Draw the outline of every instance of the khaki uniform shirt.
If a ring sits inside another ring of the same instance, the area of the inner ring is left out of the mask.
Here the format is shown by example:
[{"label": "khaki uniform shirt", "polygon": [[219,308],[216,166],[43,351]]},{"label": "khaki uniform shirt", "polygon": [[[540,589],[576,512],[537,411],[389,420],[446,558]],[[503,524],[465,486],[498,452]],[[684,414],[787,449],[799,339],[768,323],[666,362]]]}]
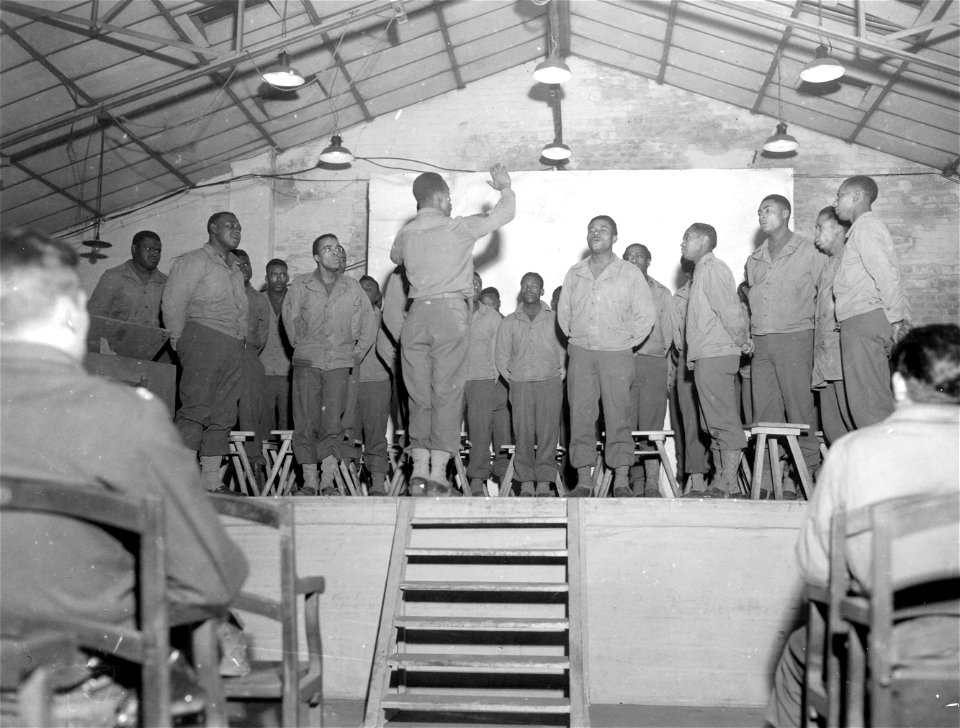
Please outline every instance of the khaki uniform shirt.
[{"label": "khaki uniform shirt", "polygon": [[541,308],[532,321],[524,310],[522,304],[501,323],[497,338],[496,353],[497,368],[507,382],[544,381],[563,374],[566,353],[557,335],[556,315],[545,302],[541,301]]},{"label": "khaki uniform shirt", "polygon": [[499,375],[495,361],[495,351],[498,331],[501,325],[502,315],[494,309],[481,303],[477,307],[476,311],[472,311],[469,335],[470,339],[467,362],[467,381],[497,379]]},{"label": "khaki uniform shirt", "polygon": [[747,341],[747,324],[742,315],[740,302],[736,293],[733,275],[726,264],[709,252],[697,262],[691,286],[686,319],[686,358],[689,363],[701,358],[734,355],[739,357],[741,345]]},{"label": "khaki uniform shirt", "polygon": [[152,327],[159,327],[161,302],[167,276],[154,268],[148,281],[145,285],[137,274],[132,262],[128,261],[104,272],[88,301],[89,314]]},{"label": "khaki uniform shirt", "polygon": [[841,363],[840,338],[834,303],[833,290],[834,279],[840,262],[839,256],[834,256],[829,258],[820,276],[816,304],[814,343],[814,355],[812,373],[812,388],[816,389],[825,387],[827,381],[837,381],[843,379]]},{"label": "khaki uniform shirt", "polygon": [[647,280],[656,311],[653,328],[650,334],[640,347],[637,353],[643,355],[665,357],[672,341],[673,311],[673,298],[671,292],[664,286],[653,278],[648,278]]},{"label": "khaki uniform shirt", "polygon": [[747,259],[745,267],[746,279],[749,286],[749,301],[751,333],[756,336],[777,333],[791,333],[813,329],[817,283],[827,257],[814,246],[813,242],[795,233],[791,234],[775,259],[771,259],[769,248],[769,238]]},{"label": "khaki uniform shirt", "polygon": [[851,226],[834,283],[834,294],[838,322],[882,307],[888,322],[893,323],[903,320],[909,320],[909,313],[892,238],[885,224],[872,212],[864,212]]}]

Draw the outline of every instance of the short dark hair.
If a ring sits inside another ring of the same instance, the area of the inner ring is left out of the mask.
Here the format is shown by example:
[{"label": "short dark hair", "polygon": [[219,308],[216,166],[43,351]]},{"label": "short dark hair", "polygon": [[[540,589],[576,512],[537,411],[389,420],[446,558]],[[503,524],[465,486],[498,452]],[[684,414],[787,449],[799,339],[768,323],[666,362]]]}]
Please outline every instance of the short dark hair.
[{"label": "short dark hair", "polygon": [[444,192],[448,190],[447,184],[440,174],[433,172],[424,172],[415,179],[413,185],[413,194],[419,206],[423,205],[426,202],[435,194]]},{"label": "short dark hair", "polygon": [[784,196],[779,194],[771,194],[764,197],[761,203],[768,201],[774,201],[782,207],[788,212],[788,215],[792,214],[792,206],[788,199]]},{"label": "short dark hair", "polygon": [[217,224],[220,219],[228,215],[232,215],[236,217],[233,212],[227,211],[221,211],[215,213],[208,218],[207,225],[207,231],[212,226]]},{"label": "short dark hair", "polygon": [[538,279],[541,290],[544,288],[544,281],[541,275],[536,272],[531,271],[524,274],[521,278],[521,284],[523,279],[532,276]]},{"label": "short dark hair", "polygon": [[361,284],[367,281],[372,282],[375,286],[376,284],[378,291],[380,287],[379,283],[376,279],[369,275],[363,275],[357,280]]},{"label": "short dark hair", "polygon": [[594,217],[589,221],[588,226],[598,219],[602,219],[608,221],[612,229],[613,235],[618,235],[617,225],[614,219],[610,216],[605,214],[601,214]]},{"label": "short dark hair", "polygon": [[474,270],[473,274],[473,278],[478,279],[480,282],[481,288],[482,286],[482,278],[479,273],[475,270]]},{"label": "short dark hair", "polygon": [[954,324],[934,324],[913,329],[895,346],[891,356],[891,367],[893,371],[901,374],[906,381],[911,399],[916,402],[960,404],[960,327]]},{"label": "short dark hair", "polygon": [[638,243],[634,243],[627,247],[635,246],[639,248],[642,255],[646,258],[648,262],[652,262],[652,255],[649,249],[643,244]]},{"label": "short dark hair", "polygon": [[83,293],[76,270],[78,255],[72,247],[62,241],[52,239],[38,231],[25,228],[10,228],[0,232],[0,330],[10,334],[28,323],[45,321],[53,311],[58,297],[76,298]]},{"label": "short dark hair", "polygon": [[879,191],[877,184],[871,177],[862,175],[857,175],[846,179],[841,185],[841,188],[846,187],[854,187],[861,190],[868,198],[870,205],[877,200]]},{"label": "short dark hair", "polygon": [[335,241],[338,246],[340,245],[339,240],[335,234],[329,233],[324,233],[315,239],[312,244],[312,255],[314,256],[319,255],[320,251],[320,241],[327,238],[331,238]]},{"label": "short dark hair", "polygon": [[710,249],[713,250],[717,244],[717,234],[714,227],[705,223],[695,222],[688,228],[699,235],[703,235],[707,237],[710,244]]},{"label": "short dark hair", "polygon": [[834,206],[828,205],[820,210],[817,216],[818,220],[821,217],[828,217],[842,227],[849,228],[851,224],[849,221],[842,220],[838,215]]},{"label": "short dark hair", "polygon": [[137,246],[142,242],[146,240],[153,239],[160,241],[160,238],[158,234],[152,231],[147,230],[137,231],[132,240],[132,245]]},{"label": "short dark hair", "polygon": [[278,258],[274,258],[267,262],[265,268],[268,272],[270,268],[280,266],[287,270],[288,266],[285,260]]},{"label": "short dark hair", "polygon": [[234,255],[247,261],[248,262],[250,261],[250,257],[248,253],[244,249],[237,248],[232,251]]}]

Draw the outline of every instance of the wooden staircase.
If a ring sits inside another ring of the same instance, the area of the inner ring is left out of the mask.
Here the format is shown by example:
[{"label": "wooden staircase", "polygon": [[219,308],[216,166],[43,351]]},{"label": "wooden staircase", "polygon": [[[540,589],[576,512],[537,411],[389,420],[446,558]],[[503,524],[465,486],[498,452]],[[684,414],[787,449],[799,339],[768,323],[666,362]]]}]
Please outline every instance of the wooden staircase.
[{"label": "wooden staircase", "polygon": [[498,725],[539,724],[588,728],[589,722],[583,652],[585,633],[580,501],[563,499],[478,499],[468,502],[457,499],[399,499],[399,509],[365,716],[364,726],[409,725],[413,722],[478,725],[485,715]]}]

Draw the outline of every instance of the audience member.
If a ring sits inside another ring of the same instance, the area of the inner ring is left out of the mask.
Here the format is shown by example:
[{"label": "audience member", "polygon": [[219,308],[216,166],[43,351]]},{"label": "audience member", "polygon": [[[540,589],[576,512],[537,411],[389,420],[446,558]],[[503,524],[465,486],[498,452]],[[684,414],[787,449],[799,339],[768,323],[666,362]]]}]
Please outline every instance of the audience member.
[{"label": "audience member", "polygon": [[[147,389],[130,387],[87,374],[82,366],[88,325],[86,298],[75,269],[77,256],[69,246],[25,229],[4,230],[0,244],[0,391],[0,469],[5,477],[47,479],[139,498],[153,493],[163,499],[167,581],[165,593],[172,605],[227,606],[247,577],[247,565],[241,552],[229,538],[200,486],[196,460],[185,446],[165,407]],[[0,531],[0,570],[3,574],[2,609],[52,617],[109,621],[134,626],[136,563],[133,555],[117,536],[83,522],[58,516],[13,512],[4,514]]]},{"label": "audience member", "polygon": [[[960,329],[954,323],[921,327],[907,334],[893,351],[892,359],[895,411],[883,421],[843,437],[830,448],[801,527],[796,550],[801,575],[807,583],[821,585],[828,583],[831,519],[838,511],[856,509],[901,496],[954,493],[960,485]],[[894,630],[894,647],[900,664],[905,666],[931,658],[959,665],[960,635],[957,616],[902,621]],[[767,723],[777,727],[801,725],[802,688],[808,627],[804,626],[791,633],[775,671],[774,684],[765,715]],[[858,591],[869,591],[870,551],[863,539],[852,539],[845,546],[846,564]]]},{"label": "audience member", "polygon": [[815,245],[829,258],[817,283],[814,354],[812,373],[812,387],[819,395],[821,424],[826,442],[831,445],[842,436],[853,429],[843,377],[839,328],[836,316],[833,288],[834,280],[844,249],[849,225],[840,220],[832,206],[823,208],[817,217],[814,240]]},{"label": "audience member", "polygon": [[341,258],[335,236],[325,233],[313,241],[312,250],[317,266],[315,271],[296,277],[289,286],[282,310],[283,324],[294,350],[292,358],[293,440],[294,454],[303,471],[302,495],[335,495],[334,475],[339,463],[343,438],[343,419],[350,373],[374,343],[376,337],[369,299],[357,281],[341,273]]},{"label": "audience member", "polygon": [[633,349],[641,344],[653,328],[656,312],[648,284],[640,270],[614,256],[612,248],[617,239],[617,225],[611,217],[602,214],[589,221],[587,233],[589,256],[569,269],[563,282],[557,315],[561,328],[568,337],[569,367],[567,381],[571,419],[570,463],[577,470],[578,484],[569,494],[572,498],[590,496],[591,466],[596,457],[596,426],[601,398],[605,425],[604,457],[607,466],[614,470],[614,495],[629,495],[629,468],[634,460],[633,424],[635,412],[631,404],[630,391],[634,376]]},{"label": "audience member", "polygon": [[[91,316],[109,320],[94,320],[92,324],[90,351],[100,352],[100,337],[105,338],[112,352],[127,356],[153,358],[156,352],[144,351],[139,345],[149,334],[131,329],[132,325],[157,329],[161,326],[160,313],[162,296],[167,277],[157,269],[161,258],[162,246],[159,236],[154,232],[145,230],[135,233],[131,246],[131,259],[104,272],[89,299],[88,308]],[[162,344],[162,336],[154,339],[157,351]]]},{"label": "audience member", "polygon": [[[559,435],[562,398],[565,352],[557,336],[556,314],[541,300],[543,293],[543,279],[538,273],[528,272],[520,280],[520,304],[514,313],[507,316],[500,325],[496,345],[496,363],[499,371],[508,384],[516,444],[514,457],[515,477],[521,483],[520,496],[551,496],[551,486],[557,475],[556,452]],[[503,488],[509,488],[511,483],[504,483]]]},{"label": "audience member", "polygon": [[293,429],[290,415],[291,389],[290,385],[292,348],[281,323],[282,306],[286,296],[289,279],[287,263],[277,257],[269,261],[266,266],[266,278],[267,286],[265,294],[270,306],[269,327],[265,346],[260,353],[260,359],[263,365],[265,377],[264,400],[264,428],[267,433],[275,429],[286,430]]},{"label": "audience member", "polygon": [[684,234],[681,249],[683,257],[696,264],[689,297],[686,325],[686,350],[687,366],[693,368],[704,427],[710,433],[716,472],[711,488],[704,492],[690,491],[696,495],[727,497],[737,492],[737,472],[741,453],[746,444],[735,388],[741,350],[748,340],[747,322],[743,319],[733,277],[728,266],[712,253],[717,244],[716,230],[708,224],[694,222]]},{"label": "audience member", "polygon": [[499,313],[501,313],[501,298],[498,289],[494,287],[485,287],[480,293],[479,299],[481,303],[493,309]]},{"label": "audience member", "polygon": [[360,362],[359,369],[356,412],[354,418],[357,434],[361,436],[363,447],[363,460],[371,482],[369,494],[377,496],[387,495],[385,483],[389,467],[386,433],[391,401],[391,372],[390,363],[395,359],[395,349],[381,323],[381,310],[382,298],[377,280],[369,276],[362,276],[359,281],[370,302],[375,321],[376,337],[375,345],[368,350]]},{"label": "audience member", "polygon": [[229,433],[236,423],[241,381],[241,365],[244,342],[248,332],[247,314],[249,305],[242,272],[234,252],[241,240],[241,224],[233,212],[217,212],[207,222],[208,240],[205,246],[174,258],[162,299],[163,318],[182,366],[179,387],[180,404],[175,420],[185,444],[200,455],[203,487],[210,492],[234,492],[221,483],[219,469],[223,456],[229,453]]},{"label": "audience member", "polygon": [[238,406],[238,426],[241,431],[254,432],[254,438],[244,440],[244,447],[259,489],[266,483],[266,461],[263,452],[263,441],[269,438],[270,430],[266,428],[264,397],[266,387],[265,370],[260,358],[260,353],[266,345],[272,313],[268,298],[250,284],[253,272],[248,252],[238,248],[234,252],[243,275],[245,292],[248,299],[248,329],[241,361],[241,382]]},{"label": "audience member", "polygon": [[840,332],[843,377],[854,428],[860,428],[879,422],[893,411],[893,400],[888,377],[888,361],[892,345],[907,331],[909,313],[891,235],[886,226],[871,210],[878,196],[878,189],[874,180],[864,175],[847,178],[840,186],[834,206],[840,220],[852,223],[834,280],[834,296]]},{"label": "audience member", "polygon": [[410,287],[409,296],[413,300],[403,325],[400,342],[405,384],[410,398],[409,438],[413,463],[410,487],[412,495],[446,495],[451,491],[445,473],[450,456],[459,451],[464,389],[468,374],[467,357],[469,346],[470,313],[468,301],[472,296],[472,251],[476,241],[512,220],[515,212],[515,197],[508,172],[502,164],[492,166],[490,185],[500,192],[500,199],[490,211],[480,215],[450,218],[452,206],[449,187],[440,175],[430,172],[418,175],[412,189],[418,206],[417,217],[399,230],[391,250],[391,260],[397,265],[404,264]]},{"label": "audience member", "polygon": [[[797,439],[808,471],[814,473],[819,465],[820,456],[816,432],[818,428],[815,400],[810,386],[813,355],[814,319],[817,283],[827,258],[810,241],[789,229],[792,206],[784,196],[774,194],[763,198],[758,211],[760,230],[766,237],[757,250],[746,261],[745,270],[749,301],[751,343],[747,350],[753,353],[751,367],[752,401],[755,421],[799,423],[809,426]],[[784,478],[783,497],[788,500],[796,499],[795,480]]]},{"label": "audience member", "polygon": [[[662,284],[651,277],[646,273],[653,258],[648,248],[641,244],[630,244],[624,251],[623,258],[642,272],[650,290],[656,312],[652,331],[634,354],[635,370],[634,381],[631,391],[631,400],[637,412],[633,420],[638,431],[663,430],[667,410],[668,386],[668,367],[667,356],[672,338],[673,304],[671,292]],[[630,472],[630,488],[634,496],[660,497],[659,482],[660,461],[658,457],[645,456],[642,462],[632,466]],[[656,452],[653,442],[644,437],[640,444],[646,450]]]}]

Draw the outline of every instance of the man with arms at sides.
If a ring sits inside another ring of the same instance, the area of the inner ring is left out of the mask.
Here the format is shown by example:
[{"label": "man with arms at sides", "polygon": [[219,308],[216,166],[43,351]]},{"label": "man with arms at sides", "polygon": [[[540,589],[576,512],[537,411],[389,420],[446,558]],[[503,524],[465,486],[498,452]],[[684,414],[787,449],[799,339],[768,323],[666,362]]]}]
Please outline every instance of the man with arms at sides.
[{"label": "man with arms at sides", "polygon": [[236,423],[240,390],[242,352],[248,331],[247,323],[248,301],[238,257],[232,252],[240,245],[242,225],[232,212],[217,212],[207,222],[208,241],[204,246],[174,258],[162,300],[163,318],[182,366],[179,387],[180,407],[176,412],[175,422],[187,447],[199,453],[203,487],[210,492],[234,492],[221,483],[219,470],[222,458],[229,453],[229,433]]},{"label": "man with arms at sides", "polygon": [[710,434],[715,457],[715,477],[710,490],[702,492],[691,490],[689,495],[696,496],[728,497],[738,492],[737,473],[741,453],[746,444],[736,393],[736,382],[741,352],[748,340],[747,323],[743,318],[732,272],[713,252],[717,244],[716,230],[708,224],[694,223],[684,233],[681,249],[683,257],[695,264],[686,317],[686,356],[688,368],[693,368],[704,427]]},{"label": "man with arms at sides", "polygon": [[[76,273],[77,254],[68,246],[23,229],[4,231],[0,245],[0,390],[0,469],[5,477],[46,479],[138,498],[154,493],[164,502],[167,597],[173,605],[227,606],[247,577],[247,565],[239,548],[229,539],[201,486],[196,460],[186,448],[165,407],[146,389],[128,387],[86,373],[83,366],[88,320],[85,296]],[[113,621],[118,624],[134,625],[136,564],[132,554],[113,534],[74,519],[23,512],[3,514],[0,541],[3,608],[37,615]]]},{"label": "man with arms at sides", "polygon": [[832,206],[823,208],[818,215],[815,230],[814,243],[829,259],[821,274],[817,286],[814,355],[812,375],[812,387],[819,395],[821,422],[825,440],[831,445],[839,438],[853,429],[843,378],[839,329],[836,317],[833,289],[834,280],[843,252],[849,226],[840,220]]},{"label": "man with arms at sides", "polygon": [[[470,340],[467,361],[468,374],[464,389],[466,427],[471,446],[466,472],[473,495],[484,496],[484,483],[493,475],[502,480],[508,465],[508,459],[501,446],[511,443],[507,391],[498,391],[499,374],[495,360],[496,339],[503,318],[496,310],[480,302],[482,279],[475,271],[473,277],[474,294],[469,332]],[[491,443],[493,448],[493,462],[491,467]]]},{"label": "man with arms at sides", "polygon": [[572,498],[591,495],[591,466],[596,458],[596,424],[602,399],[605,429],[604,457],[607,467],[614,469],[614,495],[629,495],[629,469],[634,460],[634,442],[631,434],[636,414],[630,395],[634,374],[633,350],[645,340],[653,329],[656,311],[648,284],[640,270],[615,256],[612,248],[617,239],[617,225],[611,216],[599,215],[590,221],[587,229],[588,257],[576,264],[567,272],[562,287],[557,315],[562,330],[568,337],[569,361],[567,383],[571,418],[570,463],[577,470],[578,484],[569,494]]},{"label": "man with arms at sides", "polygon": [[854,428],[875,424],[893,411],[893,400],[888,377],[888,361],[892,345],[907,331],[909,312],[892,238],[886,226],[871,210],[878,196],[878,189],[874,179],[864,176],[854,176],[844,181],[839,188],[834,206],[840,219],[852,223],[834,281],[834,296],[840,331],[843,377]]},{"label": "man with arms at sides", "polygon": [[[646,273],[653,258],[648,248],[641,244],[631,244],[624,250],[623,259],[636,267],[643,273],[655,305],[656,315],[652,331],[634,355],[635,371],[634,383],[631,389],[631,398],[636,410],[635,423],[639,431],[662,430],[666,416],[668,392],[668,368],[667,355],[672,338],[673,302],[671,291]],[[645,456],[642,462],[631,467],[630,476],[630,486],[633,496],[660,497],[659,484],[660,458]],[[655,451],[653,444],[646,440],[646,449]]]},{"label": "man with arms at sides", "polygon": [[248,252],[238,249],[233,252],[238,258],[244,281],[244,289],[248,299],[248,330],[241,362],[241,388],[238,406],[238,426],[240,430],[254,432],[254,438],[245,440],[244,447],[259,489],[266,484],[266,461],[263,452],[263,441],[269,437],[270,430],[266,428],[264,397],[266,387],[265,370],[259,356],[265,345],[268,335],[271,312],[269,299],[250,284],[253,272]]},{"label": "man with arms at sides", "polygon": [[[746,260],[745,273],[748,289],[752,351],[751,374],[753,415],[757,422],[787,422],[808,425],[808,430],[799,436],[799,444],[808,472],[815,473],[820,461],[815,400],[810,386],[814,341],[814,319],[817,283],[827,258],[810,241],[788,229],[792,208],[788,200],[780,195],[769,195],[762,200],[758,211],[759,227],[766,237],[760,247]],[[785,500],[796,499],[795,482],[786,478],[783,491]]]},{"label": "man with arms at sides", "polygon": [[515,197],[508,172],[502,164],[491,167],[489,185],[500,192],[500,200],[487,214],[450,218],[452,206],[449,187],[440,175],[430,172],[421,174],[414,180],[413,193],[417,203],[417,216],[398,232],[391,250],[391,261],[397,265],[404,264],[412,301],[403,324],[400,341],[404,380],[410,400],[409,426],[408,431],[413,467],[410,482],[411,495],[450,495],[446,472],[450,456],[459,450],[465,384],[467,380],[470,318],[469,301],[473,295],[473,247],[477,240],[508,223],[515,215]]},{"label": "man with arms at sides", "polygon": [[521,482],[520,496],[548,497],[557,474],[556,451],[559,436],[565,352],[557,336],[556,315],[541,299],[543,292],[543,279],[537,272],[528,272],[520,280],[521,302],[516,311],[503,320],[497,335],[496,360],[498,369],[508,384],[516,441],[514,462],[516,478]]},{"label": "man with arms at sides", "polygon": [[[801,576],[807,583],[821,585],[829,580],[831,518],[840,510],[849,511],[894,498],[925,494],[936,495],[954,492],[960,487],[960,328],[953,324],[923,326],[907,334],[894,350],[892,359],[895,411],[882,422],[846,435],[831,447],[801,527],[796,550]],[[775,671],[774,684],[765,715],[768,724],[775,726],[800,726],[802,714],[801,702],[807,632],[806,625],[791,633]],[[906,621],[894,630],[894,647],[904,664],[933,658],[957,665],[960,640],[957,616]],[[870,545],[855,537],[847,543],[846,562],[851,576],[861,589],[869,590]]]},{"label": "man with arms at sides", "polygon": [[[156,329],[160,327],[161,300],[167,277],[157,269],[162,255],[162,244],[158,235],[154,232],[145,230],[135,233],[131,246],[131,259],[104,272],[91,295],[88,305],[89,315]],[[103,331],[112,350],[124,356],[138,356],[134,341],[126,342],[130,332],[121,325],[108,322],[94,322],[93,329]],[[94,351],[99,351],[99,342],[94,342]]]},{"label": "man with arms at sides", "polygon": [[282,306],[286,296],[289,277],[287,263],[281,259],[273,258],[266,264],[266,277],[267,287],[265,293],[270,309],[268,320],[268,332],[265,346],[260,353],[260,360],[263,365],[265,377],[264,400],[264,430],[268,433],[275,429],[288,430],[292,428],[290,416],[290,391],[291,347],[281,323]]},{"label": "man with arms at sides", "polygon": [[389,467],[386,432],[391,402],[391,364],[395,357],[395,349],[381,322],[381,309],[382,299],[379,286],[375,279],[365,275],[358,281],[370,301],[376,334],[376,344],[368,350],[360,362],[359,369],[356,409],[354,416],[357,434],[361,437],[363,445],[363,459],[371,481],[369,495],[382,496],[387,495],[385,483]]},{"label": "man with arms at sides", "polygon": [[369,299],[357,281],[341,273],[341,261],[336,236],[325,234],[313,240],[312,251],[318,269],[293,279],[283,304],[282,321],[294,350],[292,360],[293,371],[292,388],[294,429],[293,444],[294,455],[303,468],[303,495],[335,495],[334,475],[340,459],[344,434],[343,417],[351,372],[374,343],[377,332],[370,323],[376,320],[372,313]]}]

